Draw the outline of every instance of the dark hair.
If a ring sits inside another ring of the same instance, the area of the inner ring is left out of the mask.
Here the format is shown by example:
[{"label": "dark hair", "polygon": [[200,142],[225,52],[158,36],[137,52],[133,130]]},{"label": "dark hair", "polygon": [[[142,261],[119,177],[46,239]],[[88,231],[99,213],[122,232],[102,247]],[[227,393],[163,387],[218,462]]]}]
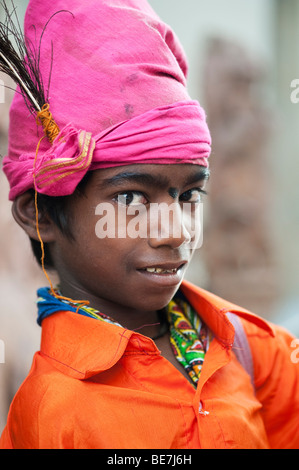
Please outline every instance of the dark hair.
[{"label": "dark hair", "polygon": [[[91,176],[91,172],[88,172],[81,181],[72,195],[68,196],[60,196],[56,197],[44,195],[38,193],[37,198],[37,203],[40,221],[44,215],[47,214],[65,236],[70,239],[74,239],[71,223],[70,215],[68,209],[68,203],[71,198],[84,196],[86,186]],[[42,253],[40,241],[30,238],[31,245],[34,256],[41,267],[41,261]],[[44,242],[44,252],[45,256],[44,263],[46,268],[55,268],[51,257],[50,250],[48,244]],[[30,191],[34,199],[34,189],[30,190]]]}]

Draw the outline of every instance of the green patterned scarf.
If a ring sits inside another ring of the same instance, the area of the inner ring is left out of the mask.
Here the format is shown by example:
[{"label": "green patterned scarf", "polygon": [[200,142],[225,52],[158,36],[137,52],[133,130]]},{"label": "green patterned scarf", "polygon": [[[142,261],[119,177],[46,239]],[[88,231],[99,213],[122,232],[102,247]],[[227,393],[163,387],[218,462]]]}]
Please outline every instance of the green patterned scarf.
[{"label": "green patterned scarf", "polygon": [[179,363],[183,366],[193,382],[197,385],[201,371],[204,359],[211,340],[211,334],[206,326],[201,320],[199,316],[189,303],[181,299],[175,298],[166,306],[170,335],[170,340],[174,354]]}]

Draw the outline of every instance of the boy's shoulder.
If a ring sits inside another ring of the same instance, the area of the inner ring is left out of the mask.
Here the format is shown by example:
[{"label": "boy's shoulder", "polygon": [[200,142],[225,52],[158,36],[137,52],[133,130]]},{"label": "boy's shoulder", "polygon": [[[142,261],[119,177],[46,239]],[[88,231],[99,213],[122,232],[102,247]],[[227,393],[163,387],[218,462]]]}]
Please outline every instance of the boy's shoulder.
[{"label": "boy's shoulder", "polygon": [[260,370],[262,376],[275,368],[275,363],[280,357],[282,361],[288,363],[288,368],[293,369],[294,364],[291,364],[291,357],[293,352],[294,336],[286,329],[253,313],[248,310],[222,298],[185,280],[181,287],[184,296],[190,301],[201,317],[205,321],[217,338],[225,347],[230,348],[234,344],[236,329],[236,323],[233,319],[235,316],[241,323],[246,335],[254,362],[255,371]]},{"label": "boy's shoulder", "polygon": [[275,325],[245,308],[238,305],[223,298],[188,281],[184,281],[181,286],[181,291],[187,299],[193,306],[203,320],[210,328],[219,340],[227,346],[232,346],[235,332],[235,326],[232,320],[233,316],[240,318],[245,329],[248,334],[255,332],[266,338],[274,338],[276,333],[276,329]]},{"label": "boy's shoulder", "polygon": [[[17,392],[11,404],[6,427],[4,430],[2,439],[11,442],[12,448],[38,448],[43,445],[43,441],[47,442],[52,436],[61,436],[59,428],[63,429],[63,433],[72,428],[72,422],[74,418],[74,410],[80,410],[80,400],[82,400],[82,394],[80,394],[80,380],[76,380],[69,375],[63,373],[57,368],[39,351],[34,354],[31,369],[24,381]],[[58,448],[60,443],[56,442],[52,444]],[[53,426],[57,427],[56,433],[53,429]],[[48,427],[43,425],[48,422]]]},{"label": "boy's shoulder", "polygon": [[43,402],[47,402],[49,393],[55,395],[57,387],[57,383],[53,378],[53,374],[54,370],[46,372],[47,366],[47,362],[41,357],[39,352],[36,352],[33,358],[32,365],[30,371],[15,395],[11,404],[8,416],[6,428],[4,430],[1,440],[1,445],[8,449],[8,440],[11,444],[11,448],[31,448],[38,439],[39,431],[39,417]]}]

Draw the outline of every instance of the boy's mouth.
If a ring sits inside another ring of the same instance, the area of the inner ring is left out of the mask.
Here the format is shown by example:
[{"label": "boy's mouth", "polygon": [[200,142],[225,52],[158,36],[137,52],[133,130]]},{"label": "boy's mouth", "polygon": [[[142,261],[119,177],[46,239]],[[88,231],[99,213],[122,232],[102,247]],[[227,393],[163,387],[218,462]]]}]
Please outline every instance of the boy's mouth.
[{"label": "boy's mouth", "polygon": [[171,262],[159,263],[155,264],[154,262],[139,268],[137,271],[148,284],[149,282],[148,286],[152,285],[157,287],[170,288],[172,289],[177,287],[181,282],[183,278],[184,269],[187,265],[187,261],[183,260],[179,262]]},{"label": "boy's mouth", "polygon": [[178,269],[176,268],[169,269],[165,269],[157,267],[147,267],[149,268],[145,268],[145,272],[146,271],[150,273],[163,274],[174,274],[176,273]]},{"label": "boy's mouth", "polygon": [[180,269],[186,264],[186,261],[181,262],[177,263],[167,263],[163,264],[146,266],[137,270],[141,271],[152,274],[165,275],[173,275],[177,274]]}]

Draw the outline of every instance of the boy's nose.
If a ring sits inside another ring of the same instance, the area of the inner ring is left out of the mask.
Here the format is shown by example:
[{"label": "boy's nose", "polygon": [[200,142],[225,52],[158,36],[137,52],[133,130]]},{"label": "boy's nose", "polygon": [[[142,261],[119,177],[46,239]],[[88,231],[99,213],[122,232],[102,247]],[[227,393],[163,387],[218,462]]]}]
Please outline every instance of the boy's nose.
[{"label": "boy's nose", "polygon": [[188,222],[179,203],[168,204],[164,203],[157,205],[152,205],[150,212],[148,232],[149,236],[148,241],[151,247],[156,248],[163,245],[167,245],[173,248],[179,248],[182,244],[187,244],[191,242],[191,234],[187,227],[188,227]]}]

